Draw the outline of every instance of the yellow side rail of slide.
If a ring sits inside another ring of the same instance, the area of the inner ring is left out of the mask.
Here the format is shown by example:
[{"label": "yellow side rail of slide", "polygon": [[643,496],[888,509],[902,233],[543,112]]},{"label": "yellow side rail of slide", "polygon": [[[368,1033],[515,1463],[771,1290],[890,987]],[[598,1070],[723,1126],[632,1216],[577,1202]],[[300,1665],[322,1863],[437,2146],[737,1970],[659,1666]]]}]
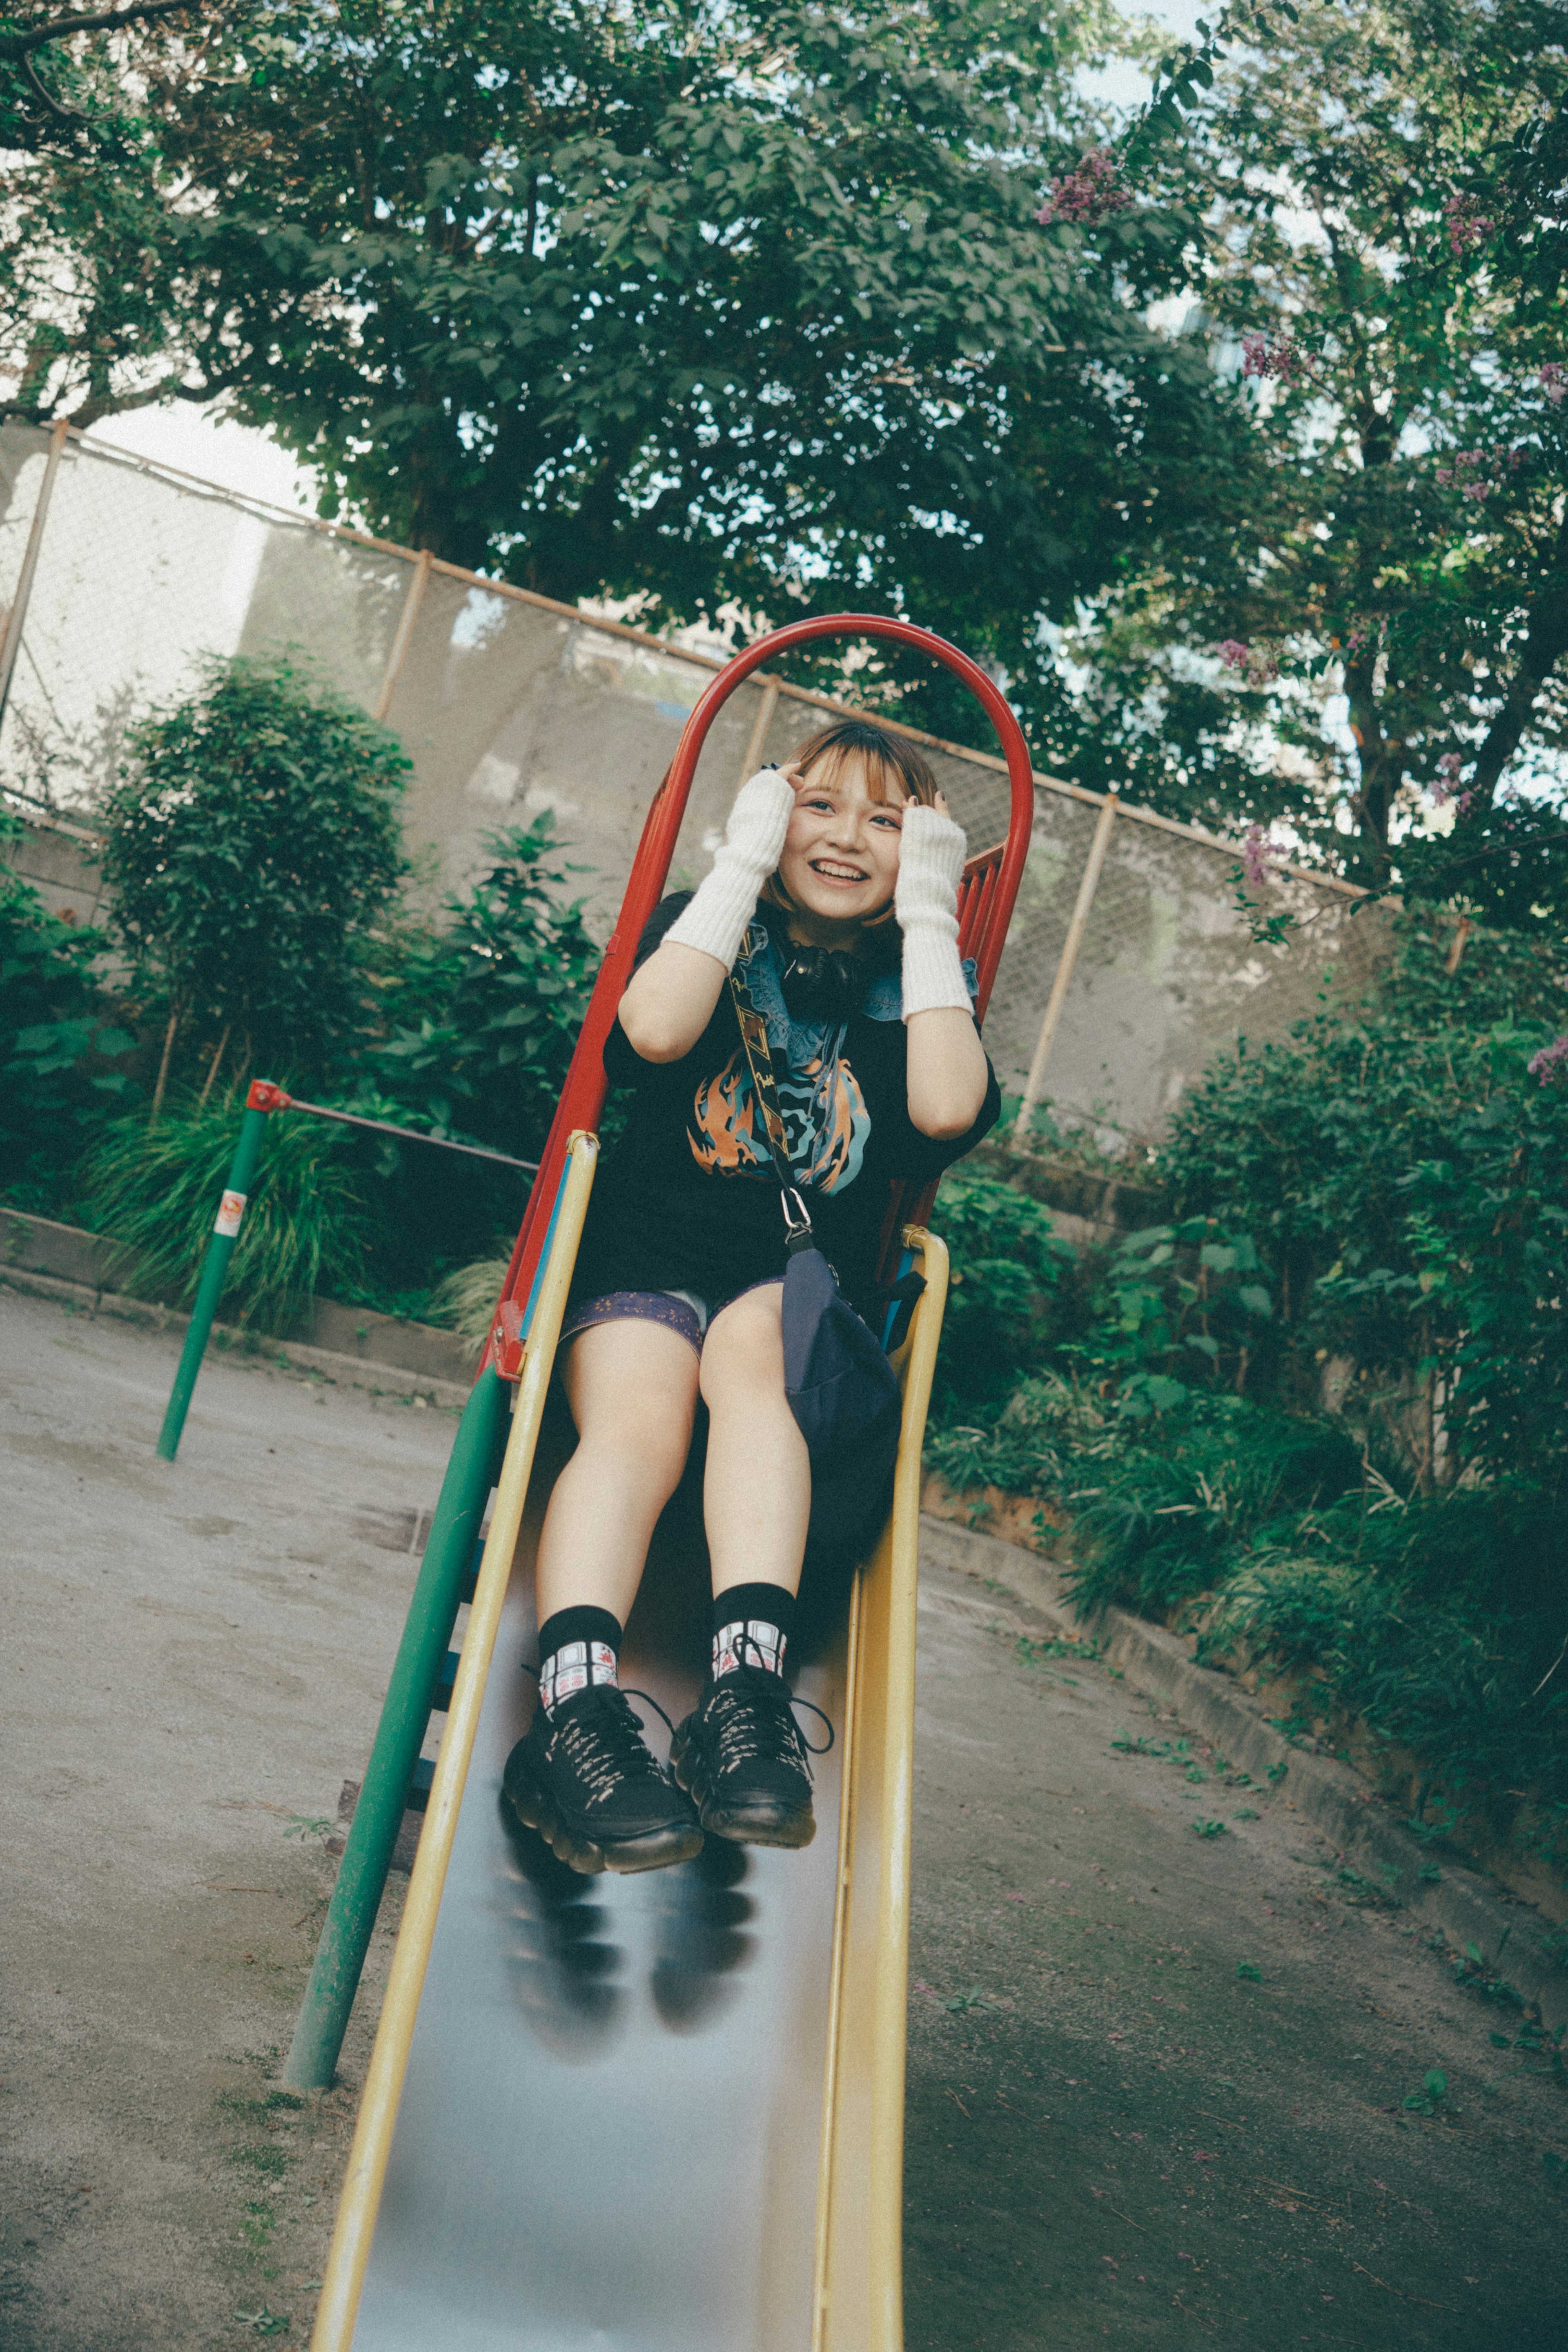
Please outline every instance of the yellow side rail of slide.
[{"label": "yellow side rail of slide", "polygon": [[555,1229],[526,1349],[499,1483],[361,2105],[311,2341],[311,2352],[350,2352],[415,2021],[491,1661],[521,1525],[559,1332],[597,1161],[598,1139],[580,1131],[570,1139]]},{"label": "yellow side rail of slide", "polygon": [[[904,1401],[892,1515],[857,1580],[848,1630],[844,1741],[826,2069],[822,2090],[810,2352],[902,2352],[902,2182],[918,1534],[922,1444],[948,1279],[948,1254],[940,1239],[912,1227],[903,1236],[926,1277],[900,1362]],[[556,1223],[528,1343],[500,1482],[358,2120],[311,2344],[311,2352],[350,2352],[414,2028],[476,1733],[522,1521],[559,1335],[594,1171],[597,1139],[581,1133],[572,1139]]]},{"label": "yellow side rail of slide", "polygon": [[903,1354],[904,1406],[892,1511],[878,1544],[858,1577],[850,1626],[838,1897],[819,2189],[812,2352],[903,2352],[903,2168],[921,1454],[949,1276],[948,1252],[939,1237],[911,1226],[903,1236],[926,1280]]}]

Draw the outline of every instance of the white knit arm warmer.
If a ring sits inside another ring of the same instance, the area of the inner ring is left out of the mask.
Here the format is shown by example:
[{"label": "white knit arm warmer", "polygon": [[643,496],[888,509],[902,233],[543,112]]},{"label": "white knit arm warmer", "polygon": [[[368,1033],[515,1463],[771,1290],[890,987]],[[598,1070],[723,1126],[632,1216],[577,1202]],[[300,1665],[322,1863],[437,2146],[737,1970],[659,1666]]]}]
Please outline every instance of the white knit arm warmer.
[{"label": "white knit arm warmer", "polygon": [[919,804],[904,809],[894,909],[903,932],[903,1017],[906,1021],[916,1013],[942,1007],[971,1011],[971,1001],[958,950],[957,893],[967,854],[966,835],[956,823],[935,809]]},{"label": "white knit arm warmer", "polygon": [[666,940],[709,954],[728,968],[733,966],[764,882],[777,868],[795,804],[795,792],[782,770],[771,768],[758,772],[741,787],[731,811],[724,842],[715,856],[713,867],[685,910],[665,934]]}]

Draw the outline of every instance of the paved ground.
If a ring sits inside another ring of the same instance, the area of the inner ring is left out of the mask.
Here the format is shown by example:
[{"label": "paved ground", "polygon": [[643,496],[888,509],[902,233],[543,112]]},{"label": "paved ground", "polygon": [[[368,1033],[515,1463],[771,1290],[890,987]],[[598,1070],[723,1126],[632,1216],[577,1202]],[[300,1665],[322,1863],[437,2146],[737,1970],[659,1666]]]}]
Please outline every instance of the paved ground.
[{"label": "paved ground", "polygon": [[[1417,2352],[1542,2352],[1568,2341],[1568,2296],[1551,2254],[1563,2215],[1542,2155],[1568,2155],[1563,2088],[1488,2035],[1518,2023],[1461,1995],[1398,1912],[1341,1883],[1331,1855],[1272,1794],[1240,1789],[1099,1665],[1019,1645],[1005,1593],[935,1570],[923,1596],[908,2149],[909,2352],[1065,2352],[1111,2343],[1273,2351],[1304,2343]],[[362,1763],[415,1566],[407,1543],[435,1492],[452,1427],[446,1416],[225,1362],[208,1367],[177,1465],[152,1453],[174,1358],[172,1342],[0,1291],[0,1484],[6,1512],[6,1962],[0,2052],[0,2344],[5,2352],[196,2352],[307,2328],[389,1939],[382,1934],[345,2055],[346,2086],[318,2105],[281,2100],[272,2079],[312,1950],[331,1867],[308,1831]],[[1449,2095],[1429,2117],[1401,2105],[1431,2067],[1446,2071]]]}]

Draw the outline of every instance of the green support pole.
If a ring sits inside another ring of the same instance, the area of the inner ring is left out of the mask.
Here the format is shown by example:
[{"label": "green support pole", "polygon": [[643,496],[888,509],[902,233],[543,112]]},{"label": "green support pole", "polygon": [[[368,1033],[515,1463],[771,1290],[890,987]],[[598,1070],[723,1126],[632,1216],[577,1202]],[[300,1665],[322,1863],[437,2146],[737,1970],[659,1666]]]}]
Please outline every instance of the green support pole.
[{"label": "green support pole", "polygon": [[437,1674],[449,1644],[464,1583],[494,1477],[496,1456],[508,1406],[507,1384],[487,1367],[470,1395],[450,1457],[371,1755],[282,2079],[297,2090],[329,2089],[334,2074],[406,1802],[407,1791],[429,1718]]},{"label": "green support pole", "polygon": [[256,1172],[267,1116],[266,1109],[247,1106],[207,1251],[173,1386],[156,1448],[160,1456],[173,1461],[237,1236],[246,1196]]}]

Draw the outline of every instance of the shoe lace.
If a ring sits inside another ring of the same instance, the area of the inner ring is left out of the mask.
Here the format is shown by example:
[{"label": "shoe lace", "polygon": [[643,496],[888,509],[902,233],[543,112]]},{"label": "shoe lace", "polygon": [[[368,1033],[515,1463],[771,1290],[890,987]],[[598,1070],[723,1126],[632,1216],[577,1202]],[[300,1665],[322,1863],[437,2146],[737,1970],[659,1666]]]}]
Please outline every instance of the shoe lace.
[{"label": "shoe lace", "polygon": [[591,1703],[577,1706],[555,1725],[555,1736],[566,1759],[593,1801],[604,1798],[627,1778],[664,1777],[643,1738],[643,1723],[628,1703],[633,1696],[651,1706],[673,1732],[672,1721],[659,1704],[644,1692],[606,1685],[593,1691]]},{"label": "shoe lace", "polygon": [[[758,1658],[763,1654],[755,1640],[743,1631],[734,1640],[737,1666],[716,1684],[708,1711],[717,1742],[719,1769],[727,1772],[738,1764],[757,1760],[794,1765],[811,1780],[810,1757],[826,1754],[834,1744],[835,1734],[830,1717],[811,1702],[793,1696],[780,1676],[764,1665],[748,1665],[744,1657],[749,1648]],[[823,1724],[829,1737],[820,1747],[812,1744],[805,1737],[791,1710],[804,1706]]]}]

